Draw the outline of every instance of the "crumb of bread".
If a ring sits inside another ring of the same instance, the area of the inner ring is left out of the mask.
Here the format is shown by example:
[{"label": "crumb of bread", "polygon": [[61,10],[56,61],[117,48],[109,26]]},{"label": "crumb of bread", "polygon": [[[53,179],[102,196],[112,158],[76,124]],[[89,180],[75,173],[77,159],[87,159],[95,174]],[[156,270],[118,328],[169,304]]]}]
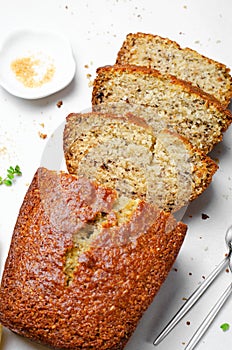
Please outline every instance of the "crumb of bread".
[{"label": "crumb of bread", "polygon": [[58,109],[59,108],[63,105],[63,101],[61,100],[59,100],[56,105],[57,105]]},{"label": "crumb of bread", "polygon": [[3,147],[0,147],[0,153],[1,155],[5,155],[7,151],[7,149],[4,145]]},{"label": "crumb of bread", "polygon": [[204,213],[203,212],[201,216],[203,220],[205,220],[209,218],[210,217],[206,214]]},{"label": "crumb of bread", "polygon": [[46,139],[47,138],[47,134],[46,134],[39,132],[38,133],[40,138],[42,139]]}]

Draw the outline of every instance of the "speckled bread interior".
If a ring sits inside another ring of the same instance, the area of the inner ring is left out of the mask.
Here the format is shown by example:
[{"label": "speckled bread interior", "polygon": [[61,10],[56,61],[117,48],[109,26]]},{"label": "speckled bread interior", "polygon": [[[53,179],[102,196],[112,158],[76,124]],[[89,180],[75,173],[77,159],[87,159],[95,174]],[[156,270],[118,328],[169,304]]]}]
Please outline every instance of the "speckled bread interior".
[{"label": "speckled bread interior", "polygon": [[177,134],[168,130],[163,130],[155,136],[152,128],[145,123],[143,119],[129,115],[122,117],[110,114],[93,112],[89,113],[71,114],[67,117],[64,132],[64,151],[67,168],[70,173],[86,177],[100,184],[105,184],[115,189],[119,194],[134,198],[138,197],[155,204],[160,208],[167,211],[175,211],[199,196],[211,183],[213,175],[217,169],[216,163],[209,157],[192,145],[185,139]]},{"label": "speckled bread interior", "polygon": [[[215,98],[189,83],[178,79],[170,75],[165,75],[154,69],[144,67],[128,65],[113,65],[98,68],[96,77],[93,84],[92,103],[94,107],[102,104],[110,108],[112,104],[116,105],[119,104],[120,109],[124,103],[124,110],[132,109],[133,113],[137,112],[134,106],[139,106],[139,116],[143,118],[153,127],[155,132],[159,133],[159,119],[162,126],[164,124],[171,130],[175,131],[189,140],[193,145],[207,153],[211,151],[216,144],[222,140],[223,132],[227,130],[232,121],[231,112],[221,105]],[[153,118],[151,117],[153,109]]]},{"label": "speckled bread interior", "polygon": [[127,64],[150,67],[158,70],[165,75],[167,73],[175,76],[180,79],[191,82],[191,83],[217,98],[223,105],[227,106],[229,103],[232,96],[232,78],[230,74],[230,69],[223,64],[204,56],[189,48],[181,48],[179,44],[167,38],[163,38],[159,36],[145,33],[129,33],[123,43],[117,55],[116,64]]},{"label": "speckled bread interior", "polygon": [[65,173],[58,173],[40,167],[35,175],[23,201],[15,227],[2,279],[0,293],[0,322],[13,331],[30,339],[56,349],[84,350],[88,349],[103,350],[118,350],[123,349],[134,330],[139,320],[153,299],[165,279],[175,260],[183,242],[187,228],[185,224],[176,222],[172,216],[156,209],[145,201],[128,198],[119,199],[115,191]]}]

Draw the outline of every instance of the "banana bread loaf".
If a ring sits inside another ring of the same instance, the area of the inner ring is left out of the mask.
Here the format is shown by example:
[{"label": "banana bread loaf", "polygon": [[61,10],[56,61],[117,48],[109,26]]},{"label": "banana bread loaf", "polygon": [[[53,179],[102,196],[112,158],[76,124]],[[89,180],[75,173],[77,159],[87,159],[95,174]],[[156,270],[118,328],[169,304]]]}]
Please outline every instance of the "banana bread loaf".
[{"label": "banana bread loaf", "polygon": [[222,134],[228,128],[232,121],[231,111],[227,110],[215,99],[201,90],[184,81],[179,80],[170,75],[163,75],[156,70],[144,67],[127,65],[115,65],[102,67],[97,69],[97,75],[94,81],[92,96],[92,102],[93,106],[102,104],[107,105],[115,105],[120,104],[119,108],[122,109],[123,104],[125,110],[135,109],[133,105],[140,107],[139,116],[147,120],[157,133],[160,131],[159,125],[159,120],[162,129],[164,122],[168,128],[186,137],[195,146],[207,153],[212,150],[213,146],[222,140]]},{"label": "banana bread loaf", "polygon": [[62,172],[58,173],[40,167],[34,177],[21,207],[14,231],[11,244],[2,279],[0,293],[0,320],[4,326],[23,336],[56,349],[85,350],[89,349],[100,350],[118,350],[123,349],[142,315],[152,301],[171,268],[181,247],[187,228],[185,224],[176,222],[172,216],[156,209],[144,201],[118,198],[115,191],[99,186],[86,180]]},{"label": "banana bread loaf", "polygon": [[64,152],[68,171],[79,176],[84,176],[100,184],[104,184],[117,190],[120,196],[145,199],[150,203],[155,203],[161,209],[169,211],[175,211],[200,195],[209,185],[218,166],[210,158],[193,146],[184,138],[173,132],[164,129],[155,137],[152,128],[145,123],[143,119],[129,115],[122,117],[114,115],[94,112],[88,113],[71,114],[67,117],[64,132]]},{"label": "banana bread loaf", "polygon": [[131,33],[126,36],[126,38],[121,48],[118,53],[116,63],[119,64],[127,64],[143,66],[157,69],[162,73],[167,73],[175,76],[180,79],[188,81],[192,83],[211,95],[215,96],[220,102],[226,106],[228,105],[232,96],[232,78],[230,74],[230,69],[225,66],[225,65],[208,58],[189,48],[182,48],[175,42],[167,38],[163,38],[157,35],[141,33]]}]

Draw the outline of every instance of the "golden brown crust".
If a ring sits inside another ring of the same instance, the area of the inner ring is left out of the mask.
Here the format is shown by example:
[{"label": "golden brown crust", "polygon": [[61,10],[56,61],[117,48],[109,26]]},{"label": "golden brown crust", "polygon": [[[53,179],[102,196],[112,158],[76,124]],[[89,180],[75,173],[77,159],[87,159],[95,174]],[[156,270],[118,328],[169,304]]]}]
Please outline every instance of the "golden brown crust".
[{"label": "golden brown crust", "polygon": [[[130,64],[131,51],[135,45],[137,50],[145,48],[146,43],[152,43],[154,46],[154,50],[172,50],[182,55],[183,52],[182,60],[180,63],[180,69],[178,69],[178,65],[176,63],[176,76],[179,78],[178,74],[182,75],[181,69],[183,69],[183,65],[191,65],[193,60],[196,60],[200,63],[201,62],[208,67],[209,71],[211,69],[215,70],[213,78],[218,85],[219,86],[209,87],[210,93],[206,88],[205,82],[198,78],[197,80],[194,74],[192,78],[195,82],[194,85],[199,84],[202,88],[202,90],[206,90],[212,95],[216,94],[218,100],[226,107],[229,103],[232,96],[232,77],[230,74],[230,69],[224,64],[209,58],[188,47],[183,48],[176,42],[160,36],[147,33],[137,32],[139,33],[129,33],[123,43],[117,55],[116,64]],[[148,66],[146,65],[153,66],[152,50],[146,49],[146,60],[139,65]],[[168,67],[168,63],[166,66],[167,71],[172,70],[172,66]],[[188,77],[184,80],[192,81],[190,73]],[[136,44],[142,39],[143,45],[141,46]],[[226,85],[225,89],[221,90],[222,86],[220,82]],[[190,59],[185,59],[187,55]],[[159,68],[155,63],[155,67]],[[160,45],[157,48],[156,45]]]},{"label": "golden brown crust", "polygon": [[160,39],[164,41],[165,45],[171,45],[182,51],[186,50],[191,52],[195,55],[201,57],[209,62],[209,63],[214,64],[220,69],[222,69],[229,73],[230,69],[224,64],[212,59],[207,57],[192,49],[188,47],[183,48],[175,41],[171,40],[168,38],[161,37],[161,36],[148,33],[136,32],[138,33],[128,33],[124,42],[118,53],[116,61],[116,63],[121,64],[121,58],[124,54],[124,51],[127,50],[125,46],[128,41],[133,39],[137,37],[147,38],[152,40],[152,39],[156,38]]},{"label": "golden brown crust", "polygon": [[[154,108],[154,114],[161,115],[160,120],[171,125],[173,129],[188,139],[197,147],[207,153],[213,149],[214,145],[221,141],[223,134],[228,128],[232,122],[232,115],[231,111],[227,109],[215,98],[188,82],[180,80],[173,76],[165,74],[165,75],[154,69],[145,67],[128,65],[114,65],[112,66],[98,67],[96,77],[94,81],[92,95],[92,105],[107,104],[120,102],[128,105],[139,104],[144,107]],[[139,117],[146,117],[146,109],[142,113]],[[131,99],[124,100],[124,96],[131,96]],[[152,88],[153,84],[156,86],[154,93]],[[160,91],[157,85],[160,85]],[[166,90],[163,89],[166,85]],[[121,85],[119,89],[119,82]]]},{"label": "golden brown crust", "polygon": [[[67,230],[61,230],[52,224],[49,216],[45,211],[43,190],[47,189],[41,186],[42,182],[50,186],[47,196],[52,199],[52,187],[55,183],[56,178],[54,174],[41,168],[36,174],[26,195],[14,231],[11,245],[2,280],[0,295],[0,322],[11,330],[28,338],[52,347],[56,349],[85,350],[89,349],[102,350],[118,350],[123,349],[142,315],[153,299],[167,275],[175,259],[182,244],[186,231],[186,225],[177,222],[167,214],[154,211],[143,202],[135,213],[135,220],[140,216],[145,219],[155,217],[154,223],[135,240],[128,241],[128,235],[126,239],[127,244],[107,244],[107,230],[98,238],[98,242],[82,255],[75,272],[75,276],[71,285],[67,286],[65,282],[64,269],[64,259],[66,251],[72,244],[72,234]],[[71,199],[71,208],[78,213],[87,204],[89,210],[81,211],[83,216],[82,221],[92,217],[91,205],[97,202],[105,210],[109,209],[115,192],[90,185],[91,191],[97,191],[94,201],[90,205],[88,191],[83,202],[78,196],[73,199],[76,187],[81,191],[80,184],[75,177],[63,173],[58,181],[59,186],[67,194],[65,198],[67,203],[60,202],[60,214],[65,210]],[[132,231],[129,222],[124,230],[125,234]],[[54,196],[59,199],[56,186]],[[123,232],[121,238],[125,238]]]},{"label": "golden brown crust", "polygon": [[[99,67],[96,71],[97,74],[104,74],[104,72],[114,72],[114,71],[131,73],[135,72],[142,75],[150,75],[155,77],[161,80],[166,80],[174,85],[181,86],[183,90],[191,94],[195,94],[196,96],[201,98],[207,101],[209,105],[213,105],[220,111],[225,113],[232,118],[231,112],[224,107],[215,97],[209,94],[197,87],[191,84],[190,82],[179,79],[173,75],[167,74],[161,74],[157,69],[141,66],[129,65],[127,64],[121,65],[116,64],[112,66],[108,65],[103,67]],[[94,82],[93,91],[93,96],[95,95],[94,91],[95,85]],[[95,104],[95,100],[93,98],[92,103]]]}]

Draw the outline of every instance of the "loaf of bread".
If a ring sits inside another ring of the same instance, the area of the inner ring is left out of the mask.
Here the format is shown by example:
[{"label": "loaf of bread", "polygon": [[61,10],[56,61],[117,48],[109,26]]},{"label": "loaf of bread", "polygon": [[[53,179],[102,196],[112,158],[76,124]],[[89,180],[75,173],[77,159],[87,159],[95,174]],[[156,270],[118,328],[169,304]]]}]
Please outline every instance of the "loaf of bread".
[{"label": "loaf of bread", "polygon": [[169,129],[173,130],[187,138],[193,145],[207,153],[212,150],[213,146],[222,140],[222,134],[228,128],[232,121],[232,116],[230,111],[226,109],[214,98],[191,84],[176,78],[170,75],[162,75],[159,71],[144,67],[128,65],[116,65],[102,67],[97,69],[97,75],[94,81],[92,96],[92,104],[95,106],[103,103],[107,109],[112,106],[116,109],[119,102],[119,109],[124,109],[128,111],[133,110],[133,114],[139,107],[139,116],[143,118],[153,127],[155,132],[159,133],[164,123]]},{"label": "loaf of bread", "polygon": [[225,65],[208,58],[189,48],[182,48],[175,42],[167,38],[163,38],[157,35],[141,33],[131,33],[126,36],[126,38],[121,48],[118,53],[116,63],[119,64],[128,64],[148,67],[158,69],[162,74],[167,73],[175,76],[180,79],[188,81],[197,86],[206,92],[214,96],[223,104],[226,106],[228,105],[232,96],[232,78],[230,74],[230,69],[225,66]]},{"label": "loaf of bread", "polygon": [[71,114],[67,117],[64,132],[64,152],[68,171],[79,176],[84,176],[89,179],[116,189],[119,195],[134,198],[141,198],[151,203],[155,203],[160,209],[168,211],[176,211],[197,197],[208,187],[217,168],[216,163],[201,151],[191,145],[187,140],[175,133],[164,129],[155,137],[152,128],[145,123],[143,119],[129,115],[123,117],[102,113],[92,112],[88,113]]},{"label": "loaf of bread", "polygon": [[118,350],[123,349],[144,312],[152,301],[171,268],[181,247],[187,228],[185,224],[176,222],[172,216],[156,209],[144,201],[118,198],[115,191],[65,173],[39,168],[34,177],[22,204],[15,227],[9,252],[2,278],[0,293],[0,322],[11,330],[30,339],[56,349],[84,350],[88,349],[101,350]]}]

